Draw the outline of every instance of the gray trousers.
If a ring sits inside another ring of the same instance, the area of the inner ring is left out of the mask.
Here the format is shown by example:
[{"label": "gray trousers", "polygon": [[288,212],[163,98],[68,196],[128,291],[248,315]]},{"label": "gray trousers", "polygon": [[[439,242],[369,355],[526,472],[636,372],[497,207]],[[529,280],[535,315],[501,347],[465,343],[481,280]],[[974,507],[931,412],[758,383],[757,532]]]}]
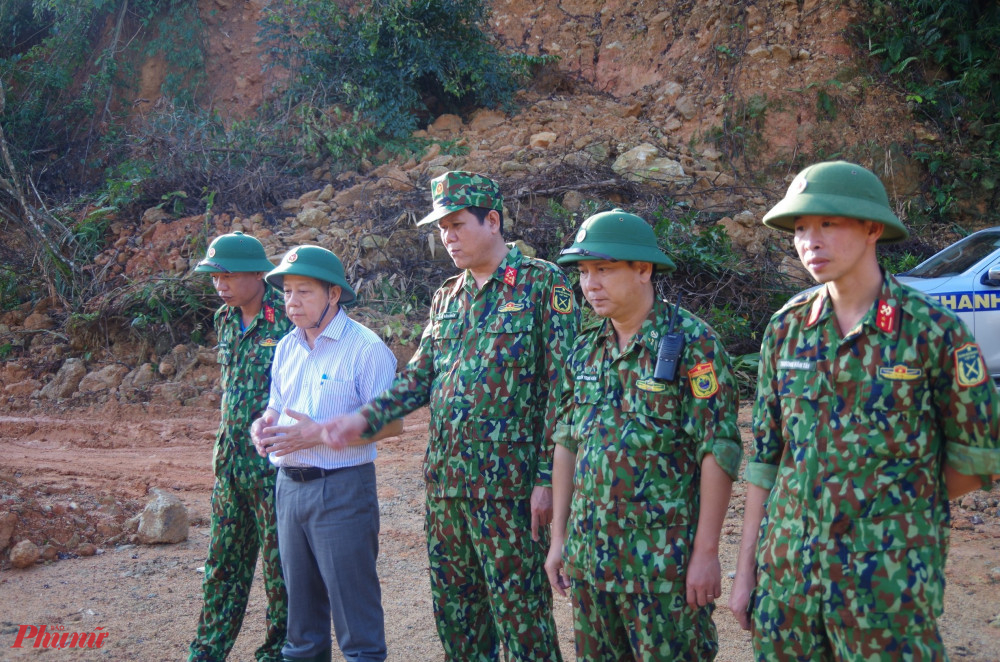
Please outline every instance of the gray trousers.
[{"label": "gray trousers", "polygon": [[277,485],[277,521],[279,548],[289,603],[286,643],[281,653],[287,658],[311,658],[331,648],[331,617],[339,646],[346,660],[353,662],[382,662],[387,657],[380,586],[376,570],[378,548],[379,516],[374,463],[367,464],[341,469],[331,475],[306,482],[295,482],[279,470]]}]

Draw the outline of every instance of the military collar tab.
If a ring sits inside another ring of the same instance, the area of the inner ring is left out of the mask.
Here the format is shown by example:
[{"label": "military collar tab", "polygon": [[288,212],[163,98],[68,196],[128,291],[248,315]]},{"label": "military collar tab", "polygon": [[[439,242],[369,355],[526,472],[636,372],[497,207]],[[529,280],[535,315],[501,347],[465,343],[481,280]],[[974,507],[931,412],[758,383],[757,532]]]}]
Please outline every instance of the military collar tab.
[{"label": "military collar tab", "polygon": [[823,313],[826,306],[827,294],[825,285],[819,291],[817,295],[813,300],[809,310],[809,314],[806,321],[806,328],[810,328],[816,325],[820,319],[824,317]]}]

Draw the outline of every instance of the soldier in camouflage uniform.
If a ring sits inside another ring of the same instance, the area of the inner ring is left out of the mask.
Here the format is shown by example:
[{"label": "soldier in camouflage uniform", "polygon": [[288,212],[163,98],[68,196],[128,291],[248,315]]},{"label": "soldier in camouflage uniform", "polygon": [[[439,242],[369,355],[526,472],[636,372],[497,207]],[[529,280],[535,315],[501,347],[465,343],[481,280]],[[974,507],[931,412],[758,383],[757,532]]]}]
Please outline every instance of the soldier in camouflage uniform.
[{"label": "soldier in camouflage uniform", "polygon": [[266,640],[256,652],[257,661],[280,661],[286,632],[287,602],[279,555],[275,520],[275,492],[276,472],[266,458],[259,457],[249,437],[250,424],[265,410],[269,394],[271,361],[278,341],[292,327],[285,315],[281,294],[265,286],[263,275],[273,268],[259,240],[239,232],[218,236],[195,271],[212,274],[213,284],[224,303],[214,315],[218,344],[218,360],[221,366],[222,414],[213,456],[214,480],[209,549],[203,584],[204,600],[195,640],[189,645],[190,660],[225,660],[240,631],[257,561],[258,551],[262,552],[264,586],[267,599]]},{"label": "soldier in camouflage uniform", "polygon": [[1000,403],[973,337],[953,313],[879,269],[875,244],[906,239],[908,232],[889,207],[885,189],[873,172],[843,161],[810,165],[793,180],[785,197],[763,219],[768,226],[792,233],[800,261],[822,287],[795,298],[773,316],[763,339],[757,396],[753,416],[755,448],[744,475],[748,482],[742,545],[729,606],[745,628],[753,627],[753,644],[757,660],[944,660],[947,656],[935,621],[943,609],[944,574],[949,532],[948,501],[989,482],[1000,470]]},{"label": "soldier in camouflage uniform", "polygon": [[[658,248],[653,229],[641,218],[618,209],[592,216],[583,223],[572,246],[563,251],[558,263],[578,265],[582,292],[602,319],[581,332],[565,365],[557,427],[553,475],[554,513],[551,545],[546,566],[552,586],[563,595],[569,587],[574,609],[576,655],[578,660],[713,660],[719,648],[712,613],[721,588],[719,536],[743,453],[737,426],[738,397],[728,355],[712,329],[695,315],[656,298],[653,271],[673,272],[673,262]],[[655,375],[660,341],[670,332],[681,334],[686,342],[677,354],[676,376]]]},{"label": "soldier in camouflage uniform", "polygon": [[556,265],[526,256],[502,239],[502,198],[496,183],[483,176],[465,172],[449,172],[431,181],[434,210],[418,224],[438,223],[441,239],[457,267],[466,271],[446,281],[433,297],[429,321],[414,356],[390,389],[353,415],[328,426],[328,433],[344,443],[429,403],[430,435],[424,466],[426,483],[426,527],[433,605],[439,634],[447,659],[462,662],[499,660],[502,641],[509,660],[561,660],[551,608],[552,598],[543,566],[547,544],[546,528],[551,519],[551,433],[555,418],[555,393],[560,365],[578,326],[578,314],[569,282]]}]

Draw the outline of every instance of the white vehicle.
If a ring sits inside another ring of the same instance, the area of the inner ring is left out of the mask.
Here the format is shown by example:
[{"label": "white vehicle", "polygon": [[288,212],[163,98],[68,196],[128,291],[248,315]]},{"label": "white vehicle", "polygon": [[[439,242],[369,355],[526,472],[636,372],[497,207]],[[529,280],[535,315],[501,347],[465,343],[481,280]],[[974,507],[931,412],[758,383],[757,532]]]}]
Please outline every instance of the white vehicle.
[{"label": "white vehicle", "polygon": [[939,252],[913,269],[897,275],[899,281],[929,295],[955,312],[973,333],[981,349],[991,377],[1000,385],[1000,226],[971,234]]}]

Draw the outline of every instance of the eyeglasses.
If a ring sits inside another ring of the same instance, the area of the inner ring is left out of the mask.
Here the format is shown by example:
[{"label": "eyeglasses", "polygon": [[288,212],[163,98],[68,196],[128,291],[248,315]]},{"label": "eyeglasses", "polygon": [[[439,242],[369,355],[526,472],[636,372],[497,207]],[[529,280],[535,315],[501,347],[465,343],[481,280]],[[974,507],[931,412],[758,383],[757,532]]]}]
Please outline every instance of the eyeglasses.
[{"label": "eyeglasses", "polygon": [[561,255],[581,255],[585,257],[589,257],[614,262],[618,261],[618,259],[609,255],[580,248],[573,248],[571,247],[561,251]]},{"label": "eyeglasses", "polygon": [[207,259],[203,259],[199,264],[199,266],[208,266],[220,272],[225,273],[232,273],[230,270],[215,262]]}]

